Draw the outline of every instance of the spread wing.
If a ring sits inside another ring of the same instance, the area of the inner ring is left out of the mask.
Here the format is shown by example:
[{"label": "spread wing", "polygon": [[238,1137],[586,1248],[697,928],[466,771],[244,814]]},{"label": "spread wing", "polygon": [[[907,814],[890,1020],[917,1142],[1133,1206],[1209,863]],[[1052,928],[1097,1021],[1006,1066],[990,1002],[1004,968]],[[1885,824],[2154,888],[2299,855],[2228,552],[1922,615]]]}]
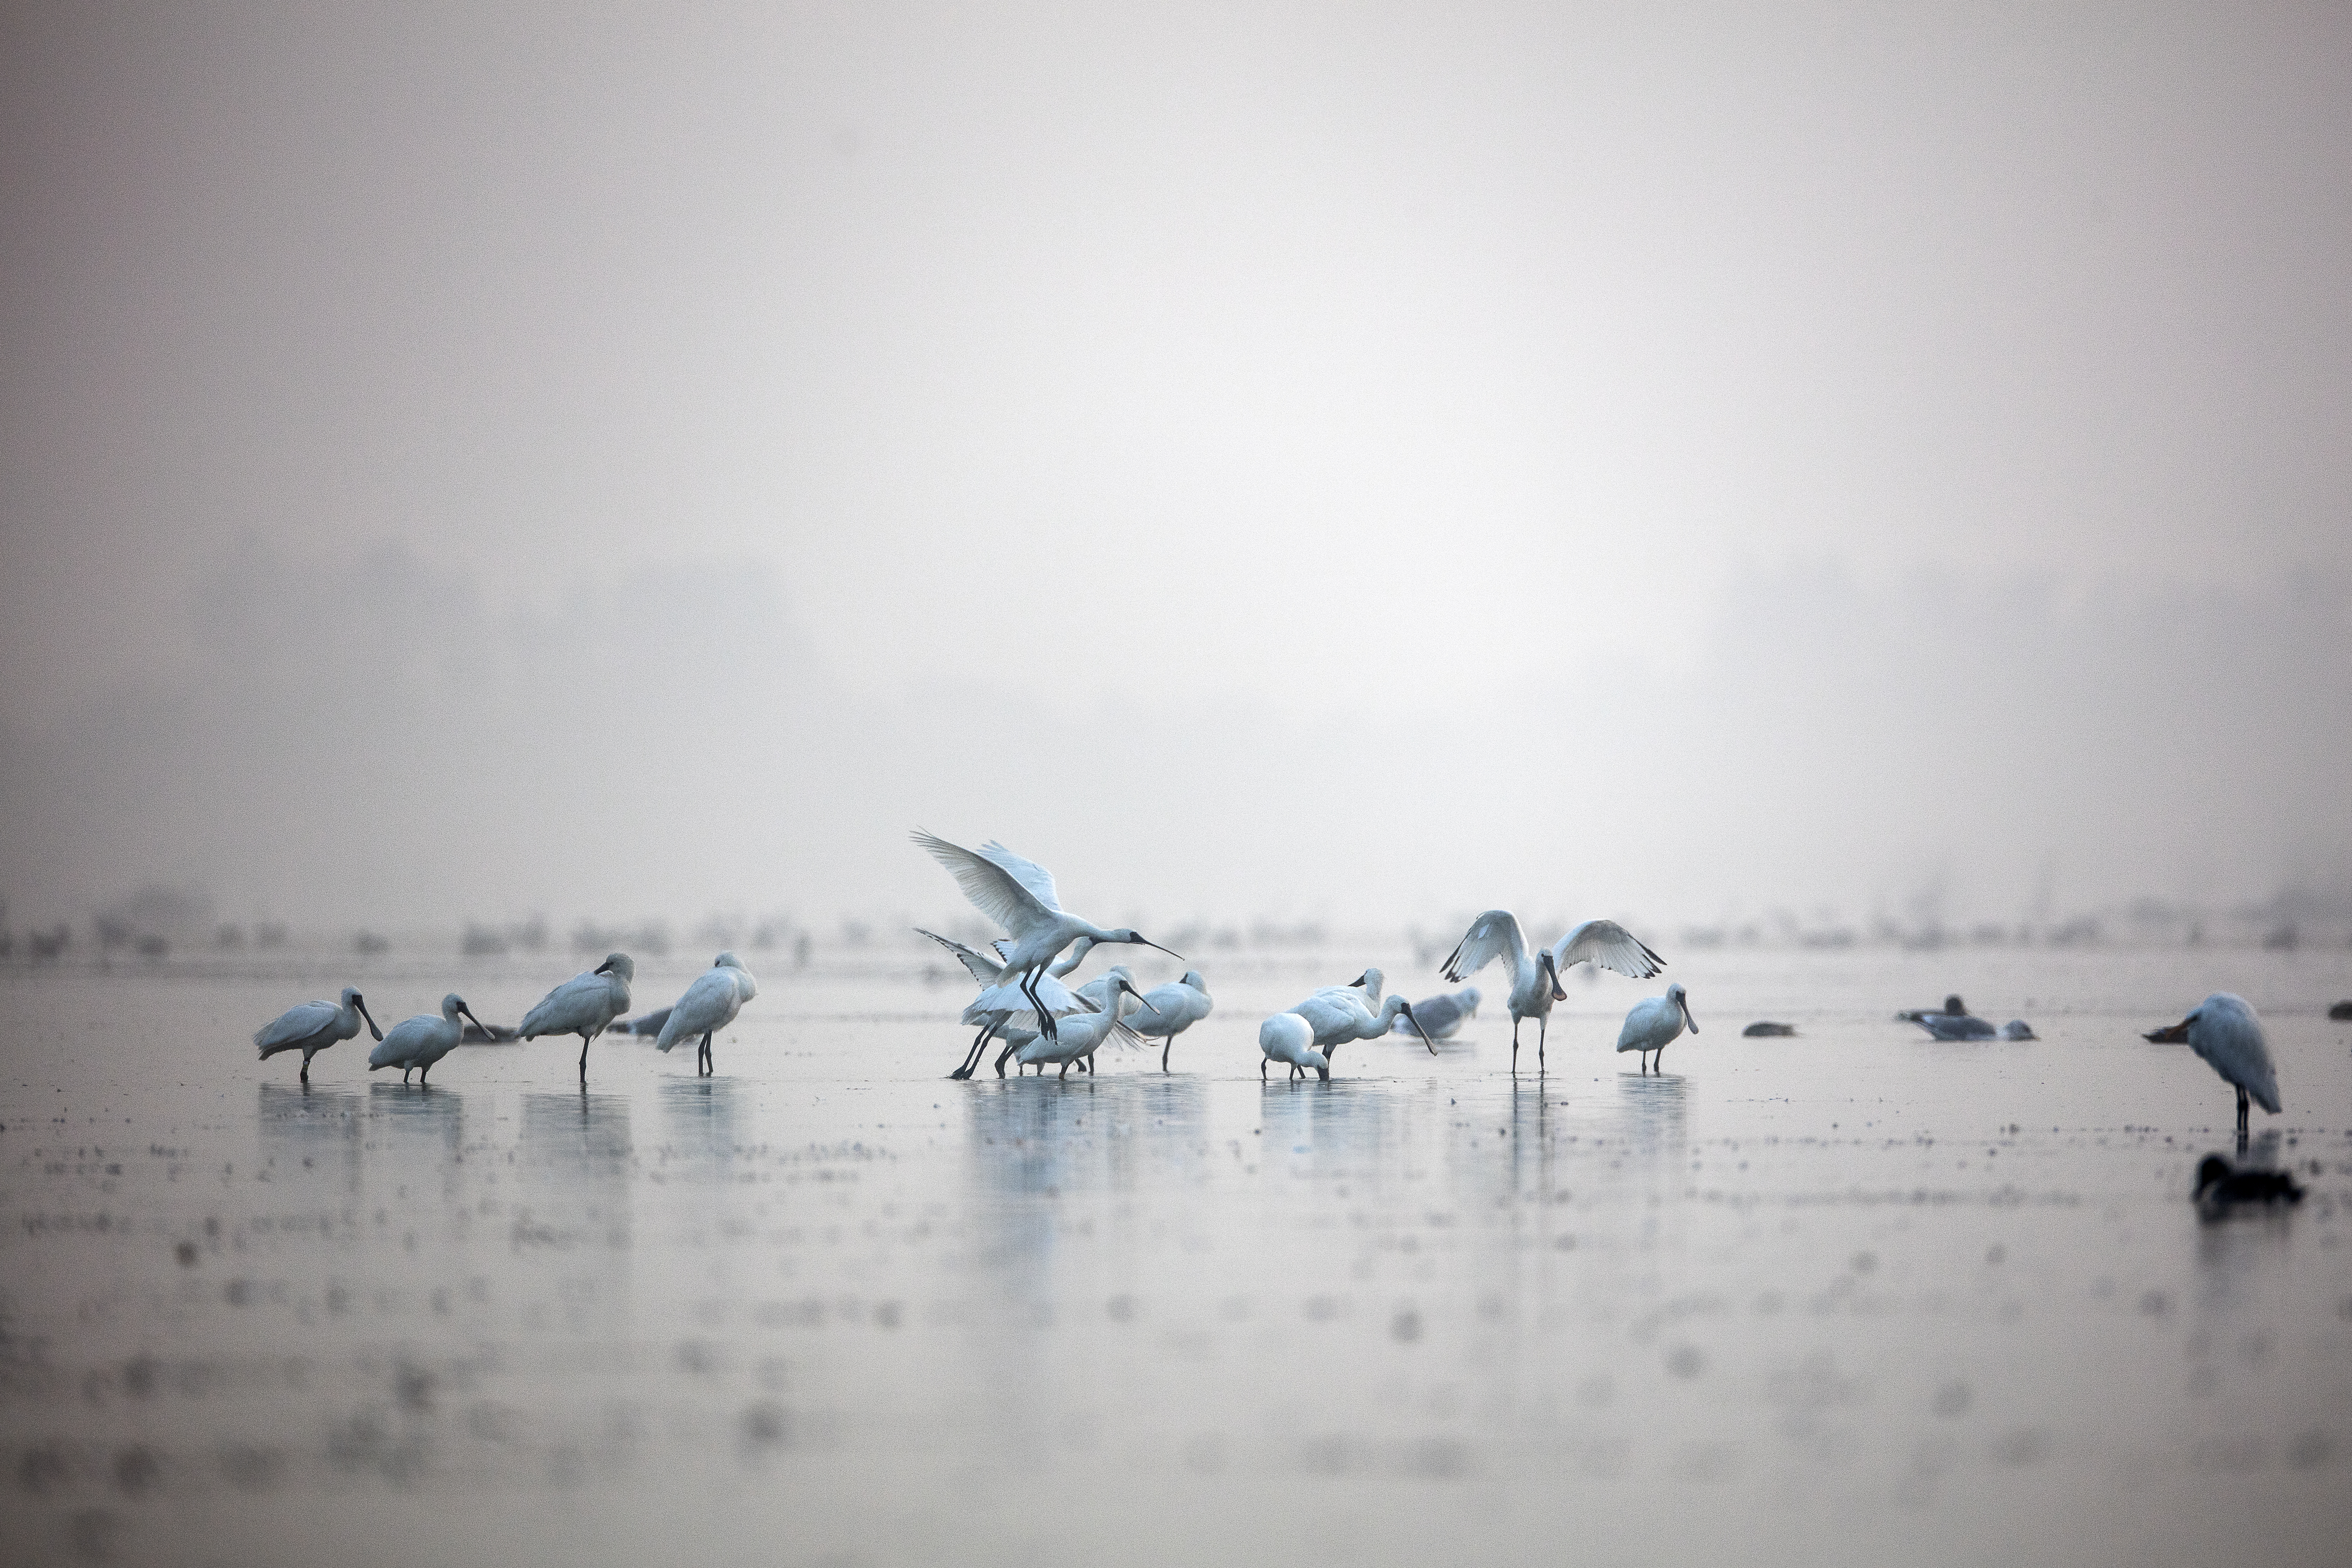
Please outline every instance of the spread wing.
[{"label": "spread wing", "polygon": [[258,1030],[254,1037],[256,1046],[265,1051],[274,1046],[286,1045],[307,1039],[333,1023],[340,1009],[335,1004],[320,1000],[298,1005]]},{"label": "spread wing", "polygon": [[1447,979],[1459,983],[1497,957],[1509,958],[1515,977],[1524,961],[1526,950],[1519,925],[1510,911],[1497,909],[1485,912],[1474,921],[1467,933],[1441,967]]},{"label": "spread wing", "polygon": [[960,961],[976,982],[983,986],[993,984],[1002,973],[1002,965],[957,942],[921,928],[915,928],[917,932],[946,948]]},{"label": "spread wing", "polygon": [[[1018,875],[998,862],[917,829],[910,834],[916,843],[946,868],[975,907],[1010,931],[1015,932],[1050,916],[1055,907],[1044,903]],[[1036,867],[1011,857],[1043,879],[1048,894],[1052,890],[1051,879]]]},{"label": "spread wing", "polygon": [[1631,978],[1646,978],[1658,974],[1665,962],[1617,922],[1597,918],[1584,923],[1561,938],[1552,950],[1555,968],[1563,973],[1574,964],[1587,962]]},{"label": "spread wing", "polygon": [[999,842],[992,841],[979,852],[982,856],[1012,875],[1050,912],[1062,912],[1055,882],[1051,873],[1041,866],[1008,850]]}]

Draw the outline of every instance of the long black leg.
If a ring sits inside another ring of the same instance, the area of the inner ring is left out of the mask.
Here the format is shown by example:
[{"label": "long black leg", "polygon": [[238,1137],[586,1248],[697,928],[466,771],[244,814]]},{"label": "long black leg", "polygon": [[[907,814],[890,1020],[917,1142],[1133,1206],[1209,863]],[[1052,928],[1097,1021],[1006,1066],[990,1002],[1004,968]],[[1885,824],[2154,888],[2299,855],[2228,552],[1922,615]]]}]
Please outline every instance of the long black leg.
[{"label": "long black leg", "polygon": [[310,1056],[306,1053],[301,1066],[300,1076],[300,1082],[306,1084],[309,1082],[309,1072]]},{"label": "long black leg", "polygon": [[1538,1048],[1539,1077],[1543,1073],[1545,1066],[1545,1045],[1548,1035],[1548,1013],[1539,1016],[1539,1034]]},{"label": "long black leg", "polygon": [[1172,1043],[1172,1033],[1163,1037],[1163,1056],[1162,1062],[1163,1073],[1169,1072],[1169,1055]]},{"label": "long black leg", "polygon": [[579,1076],[584,1085],[589,1047],[593,1036],[583,1031],[582,1035],[583,1048],[579,1063]]},{"label": "long black leg", "polygon": [[1044,1003],[1037,988],[1044,972],[1044,966],[1028,970],[1022,984],[1023,993],[1031,1003],[1035,1014],[1040,1035],[1049,1043],[1058,1043],[1058,1032],[1055,1021]]},{"label": "long black leg", "polygon": [[2241,1158],[2244,1156],[2248,1145],[2249,1125],[2249,1093],[2242,1085],[2237,1090],[2237,1151]]},{"label": "long black leg", "polygon": [[1261,1070],[1261,1076],[1262,1083],[1266,1082],[1266,1070],[1271,1058],[1262,1058]]},{"label": "long black leg", "polygon": [[[1005,1062],[1015,1053],[1016,1046],[1009,1040],[995,1060],[994,1070],[997,1076],[1003,1078]],[[1026,1069],[1024,1064],[1022,1069],[1024,1073]]]},{"label": "long black leg", "polygon": [[1520,1019],[1515,1014],[1513,1023],[1512,1050],[1512,1071],[1515,1076],[1517,1057],[1519,1047],[1519,1031]]},{"label": "long black leg", "polygon": [[698,1065],[707,1074],[715,1075],[715,1058],[712,1048],[714,1033],[707,1031],[702,1038],[698,1054],[700,1059]]}]

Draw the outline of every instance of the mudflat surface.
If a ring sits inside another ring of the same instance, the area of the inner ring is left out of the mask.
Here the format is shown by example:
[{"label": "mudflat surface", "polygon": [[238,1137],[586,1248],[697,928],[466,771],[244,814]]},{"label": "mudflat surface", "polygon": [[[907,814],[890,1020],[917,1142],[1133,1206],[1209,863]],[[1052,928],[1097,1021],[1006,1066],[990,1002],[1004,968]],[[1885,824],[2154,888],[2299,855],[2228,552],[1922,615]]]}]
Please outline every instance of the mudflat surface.
[{"label": "mudflat surface", "polygon": [[[1093,1079],[950,1082],[966,988],[897,971],[772,973],[699,1081],[689,1051],[603,1040],[580,1090],[574,1041],[463,1048],[420,1090],[364,1073],[364,1036],[320,1056],[306,1093],[290,1056],[257,1063],[248,1035],[287,1005],[357,982],[386,1024],[458,989],[484,1018],[508,1023],[576,964],[509,961],[168,974],[0,974],[0,1540],[9,1563],[967,1563],[1886,1562],[2340,1562],[2352,1523],[2352,1029],[2324,1015],[2352,986],[2352,956],[2315,953],[1691,953],[1675,960],[1701,1025],[1647,1078],[1609,1050],[1625,1009],[1663,984],[1571,977],[1539,1078],[1494,1002],[1436,1057],[1401,1039],[1344,1047],[1331,1083],[1259,1083],[1255,1029],[1264,1014],[1381,958],[1409,996],[1442,988],[1397,953],[1203,961],[1218,1008],[1172,1054],[1106,1053]],[[2310,1196],[2293,1212],[2202,1224],[2187,1197],[2198,1157],[2231,1146],[2231,1093],[2189,1051],[2137,1038],[2223,988],[2262,1009],[2287,1102],[2252,1153],[2299,1176]],[[1937,1044],[1889,1015],[1958,988],[1986,1016],[2030,1018],[2040,1041]],[[644,967],[638,1006],[670,1001],[696,966]],[[1756,1018],[1794,1022],[1795,1039],[1741,1039]]]}]

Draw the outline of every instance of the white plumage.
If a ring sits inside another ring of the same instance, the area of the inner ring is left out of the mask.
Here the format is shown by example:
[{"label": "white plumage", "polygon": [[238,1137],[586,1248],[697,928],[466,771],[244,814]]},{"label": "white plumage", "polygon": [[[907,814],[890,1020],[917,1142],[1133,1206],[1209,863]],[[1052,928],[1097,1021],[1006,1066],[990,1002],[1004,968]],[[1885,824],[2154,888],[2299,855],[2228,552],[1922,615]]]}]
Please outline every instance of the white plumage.
[{"label": "white plumage", "polygon": [[1211,1013],[1213,1005],[1202,976],[1196,971],[1187,971],[1178,981],[1156,987],[1143,995],[1143,1005],[1127,1024],[1139,1036],[1163,1040],[1162,1071],[1169,1071],[1169,1055],[1174,1038]]},{"label": "white plumage", "polygon": [[[1482,998],[1481,991],[1475,987],[1465,987],[1456,991],[1435,995],[1412,1004],[1414,1019],[1422,1033],[1431,1040],[1450,1039],[1475,1015]],[[1402,1017],[1391,1028],[1391,1033],[1403,1034],[1413,1031]]]},{"label": "white plumage", "polygon": [[1663,1049],[1683,1032],[1685,1024],[1694,1036],[1699,1030],[1690,1011],[1684,986],[1672,983],[1664,996],[1646,998],[1629,1010],[1615,1049],[1620,1052],[1633,1051],[1643,1052],[1643,1071],[1651,1070],[1649,1052],[1658,1051],[1661,1063]]},{"label": "white plumage", "polygon": [[1458,984],[1498,957],[1506,960],[1513,981],[1507,1003],[1513,1024],[1513,1068],[1516,1071],[1519,1024],[1528,1016],[1538,1019],[1538,1062],[1542,1069],[1549,1014],[1555,1000],[1565,999],[1558,977],[1569,968],[1585,961],[1631,978],[1647,978],[1658,973],[1665,962],[1618,923],[1604,919],[1588,920],[1551,946],[1530,956],[1514,914],[1497,908],[1479,915],[1442,967],[1445,978]]},{"label": "white plumage", "polygon": [[1271,1016],[1261,1024],[1259,1042],[1264,1058],[1261,1066],[1261,1080],[1265,1081],[1267,1062],[1281,1061],[1290,1065],[1292,1080],[1301,1076],[1306,1069],[1312,1068],[1324,1082],[1329,1079],[1329,1064],[1327,1057],[1315,1048],[1312,1027],[1304,1017],[1292,1010]]},{"label": "white plumage", "polygon": [[[979,1030],[961,1064],[949,1075],[952,1079],[968,1079],[975,1070],[990,1037],[1013,1027],[1034,1033],[1035,1012],[1016,979],[1006,979],[1002,961],[919,926],[916,931],[950,952],[984,989],[963,1010],[960,1021]],[[1039,1000],[1055,1019],[1085,1009],[1085,1005],[1059,979],[1079,966],[1095,944],[1090,938],[1081,938],[1066,956],[1055,963],[1034,985]],[[1024,1040],[1009,1043],[995,1063],[999,1077],[1003,1076],[1004,1061]]]},{"label": "white plumage", "polygon": [[[1379,968],[1369,968],[1349,986],[1323,988],[1288,1010],[1309,1023],[1314,1048],[1324,1057],[1327,1070],[1339,1044],[1384,1036],[1400,1016],[1420,1028],[1410,1003],[1400,994],[1382,998],[1384,975]],[[1423,1039],[1433,1055],[1435,1048],[1424,1032]]]},{"label": "white plumage", "polygon": [[298,1005],[256,1032],[253,1038],[261,1061],[286,1051],[299,1050],[304,1053],[299,1081],[307,1082],[310,1059],[320,1051],[357,1034],[363,1019],[373,1037],[381,1042],[384,1035],[368,1013],[360,990],[347,987],[341,990],[340,1003],[316,1000]]},{"label": "white plumage", "polygon": [[2184,1041],[2237,1091],[2237,1133],[2242,1141],[2248,1132],[2249,1096],[2272,1115],[2284,1110],[2275,1072],[2258,1016],[2251,1004],[2233,993],[2219,992],[2210,995],[2179,1024],[2147,1034],[2147,1040],[2173,1043]]},{"label": "white plumage", "polygon": [[1066,1078],[1071,1063],[1089,1057],[1116,1033],[1132,1039],[1118,1019],[1129,997],[1140,1002],[1140,995],[1122,976],[1105,976],[1110,983],[1109,1007],[1098,1011],[1081,1011],[1066,1016],[1054,1035],[1040,1034],[1018,1050],[1014,1059],[1023,1066],[1059,1062],[1062,1071],[1056,1076]]},{"label": "white plumage", "polygon": [[700,1036],[698,1051],[698,1074],[715,1073],[712,1040],[716,1032],[734,1020],[743,1005],[757,995],[757,982],[731,951],[719,953],[711,967],[697,977],[669,1012],[657,1037],[657,1049],[667,1054],[677,1040]]},{"label": "white plumage", "polygon": [[614,1020],[627,1012],[630,1006],[629,986],[634,977],[634,962],[626,954],[614,953],[595,968],[561,983],[526,1015],[517,1033],[525,1041],[551,1034],[578,1034],[583,1042],[578,1069],[583,1083],[590,1043]]},{"label": "white plumage", "polygon": [[439,1015],[414,1015],[394,1027],[370,1054],[370,1071],[390,1067],[401,1068],[404,1083],[411,1070],[420,1070],[419,1083],[428,1082],[430,1068],[461,1042],[464,1030],[462,1018],[488,1032],[456,992],[444,997]]}]

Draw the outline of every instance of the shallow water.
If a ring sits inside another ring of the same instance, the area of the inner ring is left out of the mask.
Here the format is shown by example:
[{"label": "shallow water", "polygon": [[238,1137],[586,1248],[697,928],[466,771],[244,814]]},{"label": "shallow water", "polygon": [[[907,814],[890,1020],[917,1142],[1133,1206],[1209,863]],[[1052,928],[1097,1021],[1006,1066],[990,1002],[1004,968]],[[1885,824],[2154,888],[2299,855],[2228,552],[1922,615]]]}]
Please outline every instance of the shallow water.
[{"label": "shallow water", "polygon": [[[1208,967],[1220,1011],[1159,1056],[1107,1054],[1095,1079],[951,1082],[962,989],[903,974],[774,974],[717,1051],[717,1079],[636,1041],[599,1042],[583,1094],[562,1042],[462,1049],[420,1090],[364,1075],[364,1037],[320,1056],[306,1094],[291,1057],[253,1061],[252,1029],[346,975],[0,976],[0,1537],[9,1560],[210,1563],[693,1560],[723,1563],[1679,1561],[2340,1561],[2352,1508],[2352,1029],[2323,1015],[2352,985],[2346,955],[1695,952],[1675,959],[1704,1032],[1675,1043],[1654,1078],[1607,1050],[1624,1009],[1655,985],[1571,978],[1541,1079],[1492,1009],[1436,1058],[1401,1040],[1344,1048],[1331,1084],[1258,1082],[1257,1019],[1382,954]],[[2312,1192],[2295,1212],[2200,1225],[2186,1196],[2196,1158],[2229,1145],[2231,1094],[2189,1051],[2137,1038],[2221,987],[2263,1008],[2289,1109],[2257,1126]],[[386,1023],[459,987],[486,1019],[509,1022],[569,966],[448,962],[356,977]],[[2032,1018],[2039,1043],[1936,1044],[1888,1015],[1955,988],[1988,1016]],[[667,1002],[694,972],[684,963],[641,975],[640,1003]],[[1795,1022],[1797,1039],[1740,1039],[1762,1017]],[[1409,995],[1439,988],[1389,954]]]}]

